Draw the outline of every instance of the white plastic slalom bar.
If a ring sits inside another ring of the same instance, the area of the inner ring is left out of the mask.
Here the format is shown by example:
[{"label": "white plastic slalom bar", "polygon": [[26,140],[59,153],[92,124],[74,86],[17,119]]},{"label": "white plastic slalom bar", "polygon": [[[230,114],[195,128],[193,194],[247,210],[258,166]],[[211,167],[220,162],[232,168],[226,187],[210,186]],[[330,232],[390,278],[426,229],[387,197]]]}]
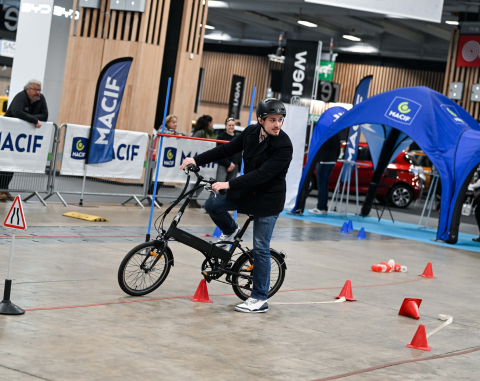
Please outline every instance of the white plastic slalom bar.
[{"label": "white plastic slalom bar", "polygon": [[427,338],[429,337],[440,330],[441,329],[450,324],[453,323],[453,317],[449,315],[439,314],[439,319],[442,320],[446,320],[445,323],[441,324],[440,326],[429,332],[426,336]]},{"label": "white plastic slalom bar", "polygon": [[320,304],[335,303],[339,303],[347,301],[345,297],[342,297],[337,300],[333,301],[317,302],[298,302],[286,303],[276,302],[270,303],[268,304],[275,305],[297,305],[316,304]]}]

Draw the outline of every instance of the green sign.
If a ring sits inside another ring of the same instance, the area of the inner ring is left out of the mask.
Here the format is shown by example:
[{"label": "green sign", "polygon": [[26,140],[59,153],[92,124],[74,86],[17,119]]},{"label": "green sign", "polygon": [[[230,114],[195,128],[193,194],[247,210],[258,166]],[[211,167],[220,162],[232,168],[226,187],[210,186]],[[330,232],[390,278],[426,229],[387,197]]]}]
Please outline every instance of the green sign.
[{"label": "green sign", "polygon": [[335,62],[324,61],[320,61],[320,65],[317,69],[318,76],[318,80],[332,82],[335,64]]}]

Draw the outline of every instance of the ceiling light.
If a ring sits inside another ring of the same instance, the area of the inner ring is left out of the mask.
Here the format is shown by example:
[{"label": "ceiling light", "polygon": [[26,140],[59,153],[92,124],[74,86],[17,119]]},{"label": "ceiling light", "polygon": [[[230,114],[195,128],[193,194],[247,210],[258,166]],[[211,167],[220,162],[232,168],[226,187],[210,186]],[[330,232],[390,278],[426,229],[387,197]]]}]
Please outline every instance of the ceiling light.
[{"label": "ceiling light", "polygon": [[229,8],[228,3],[224,1],[219,1],[212,0],[208,1],[208,7],[211,8]]},{"label": "ceiling light", "polygon": [[[209,29],[214,30],[215,28],[216,27],[206,24],[205,27],[205,29]],[[200,27],[202,27],[202,24],[200,24]]]},{"label": "ceiling light", "polygon": [[299,19],[298,24],[300,24],[307,27],[317,27],[318,25],[307,21],[301,20],[300,21]]},{"label": "ceiling light", "polygon": [[229,35],[225,33],[219,32],[213,32],[213,33],[206,34],[204,38],[207,39],[214,40],[227,41],[232,40],[232,37]]},{"label": "ceiling light", "polygon": [[338,47],[337,49],[342,52],[361,53],[368,54],[372,54],[379,53],[379,50],[375,47],[370,45],[364,44],[360,44],[356,45],[353,45],[349,47]]},{"label": "ceiling light", "polygon": [[459,22],[457,21],[445,21],[446,24],[453,25],[459,25]]},{"label": "ceiling light", "polygon": [[361,38],[356,37],[351,35],[343,35],[343,38],[349,40],[357,42],[362,40],[361,39]]}]

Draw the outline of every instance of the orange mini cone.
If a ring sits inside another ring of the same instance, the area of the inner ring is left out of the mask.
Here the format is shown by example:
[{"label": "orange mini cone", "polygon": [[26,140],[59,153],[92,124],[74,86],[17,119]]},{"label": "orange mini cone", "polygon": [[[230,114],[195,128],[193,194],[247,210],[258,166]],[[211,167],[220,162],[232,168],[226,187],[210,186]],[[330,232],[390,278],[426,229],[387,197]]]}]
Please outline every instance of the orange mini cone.
[{"label": "orange mini cone", "polygon": [[209,299],[209,296],[206,281],[205,279],[202,279],[199,284],[194,296],[189,296],[189,299],[195,302],[209,303],[213,303],[214,302]]},{"label": "orange mini cone", "polygon": [[398,315],[406,316],[414,318],[418,320],[420,318],[419,313],[419,307],[422,301],[422,299],[409,298],[405,298],[403,302],[399,311]]},{"label": "orange mini cone", "polygon": [[433,276],[433,271],[431,262],[428,262],[428,263],[423,273],[424,274],[418,275],[420,276],[428,278],[435,278],[435,279],[437,278]]},{"label": "orange mini cone", "polygon": [[430,346],[428,346],[425,328],[424,324],[420,324],[413,338],[411,343],[406,345],[406,347],[420,350],[428,351],[432,350]]},{"label": "orange mini cone", "polygon": [[349,280],[347,280],[344,286],[341,291],[339,296],[338,296],[334,298],[338,299],[344,296],[347,301],[356,301],[356,299],[353,299],[351,281]]}]

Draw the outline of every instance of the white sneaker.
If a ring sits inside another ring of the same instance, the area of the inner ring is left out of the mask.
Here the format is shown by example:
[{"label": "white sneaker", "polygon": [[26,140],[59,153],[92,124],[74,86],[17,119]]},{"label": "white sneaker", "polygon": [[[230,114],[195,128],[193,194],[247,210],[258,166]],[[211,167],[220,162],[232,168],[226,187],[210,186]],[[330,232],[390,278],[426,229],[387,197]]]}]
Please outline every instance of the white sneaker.
[{"label": "white sneaker", "polygon": [[239,312],[250,313],[264,313],[268,311],[268,304],[267,300],[261,300],[249,297],[244,303],[240,304],[235,307],[235,310]]},{"label": "white sneaker", "polygon": [[328,214],[328,211],[319,210],[318,208],[313,208],[315,209],[308,210],[308,212],[313,214],[322,215]]},{"label": "white sneaker", "polygon": [[[217,243],[225,241],[228,242],[233,242],[236,235],[239,231],[239,228],[237,228],[234,233],[233,233],[230,235],[226,235],[222,233],[222,234],[218,240],[215,242]],[[227,244],[223,245],[217,245],[217,247],[224,249],[225,249],[231,244]]]}]

